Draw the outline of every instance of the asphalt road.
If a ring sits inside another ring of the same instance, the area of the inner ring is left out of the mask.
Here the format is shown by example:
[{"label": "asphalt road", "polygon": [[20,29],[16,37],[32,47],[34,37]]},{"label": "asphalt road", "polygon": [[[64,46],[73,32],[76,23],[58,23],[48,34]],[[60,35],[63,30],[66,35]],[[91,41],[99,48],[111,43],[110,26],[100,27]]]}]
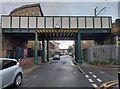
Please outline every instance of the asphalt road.
[{"label": "asphalt road", "polygon": [[[92,89],[97,87],[109,81],[115,80],[119,79],[117,77],[117,69],[112,68],[108,68],[92,66],[88,64],[79,65],[80,71],[78,68],[73,62],[72,60],[73,58],[69,56],[65,55],[67,56],[62,56],[61,55],[60,60],[51,60],[51,61],[40,66],[35,69],[26,75],[23,79],[22,85],[18,88],[15,89],[20,89],[26,87],[32,88],[35,87],[70,87],[76,87],[82,89]],[[117,87],[116,89],[118,89]]]},{"label": "asphalt road", "polygon": [[[94,66],[87,64],[82,64],[84,65],[79,65],[81,69],[81,71],[85,74],[86,78],[91,82],[92,85],[94,82],[95,86],[100,86],[105,83],[116,80],[118,80],[118,68],[111,68],[102,66],[96,67],[98,66]],[[116,89],[118,89],[117,87]]]},{"label": "asphalt road", "polygon": [[91,83],[88,80],[83,73],[81,73],[77,67],[76,67],[72,61],[70,56],[61,56],[60,60],[53,60],[47,63],[46,63],[39,67],[35,69],[26,76],[23,80],[23,82],[21,86],[19,87],[83,87],[81,88],[86,87],[91,87],[91,88],[93,87]]}]

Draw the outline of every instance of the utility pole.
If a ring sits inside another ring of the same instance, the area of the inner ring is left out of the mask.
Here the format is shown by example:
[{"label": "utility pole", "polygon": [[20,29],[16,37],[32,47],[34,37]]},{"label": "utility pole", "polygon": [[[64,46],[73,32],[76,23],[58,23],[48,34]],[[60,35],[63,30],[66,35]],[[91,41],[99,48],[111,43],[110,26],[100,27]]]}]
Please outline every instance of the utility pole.
[{"label": "utility pole", "polygon": [[94,14],[95,16],[99,15],[102,11],[106,9],[106,7],[103,7],[97,14],[98,5],[94,10]]},{"label": "utility pole", "polygon": [[97,8],[98,8],[97,6],[94,10],[94,15],[97,16]]}]

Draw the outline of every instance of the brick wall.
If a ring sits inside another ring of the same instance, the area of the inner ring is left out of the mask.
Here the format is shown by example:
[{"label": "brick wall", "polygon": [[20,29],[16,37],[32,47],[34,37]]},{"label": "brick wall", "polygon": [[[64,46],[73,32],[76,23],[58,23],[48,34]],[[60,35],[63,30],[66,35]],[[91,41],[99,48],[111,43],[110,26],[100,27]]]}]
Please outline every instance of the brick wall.
[{"label": "brick wall", "polygon": [[26,16],[32,16],[34,12],[34,16],[41,16],[40,12],[39,7],[30,7],[28,8],[24,8],[16,11],[11,14],[11,16],[17,16],[15,15]]}]

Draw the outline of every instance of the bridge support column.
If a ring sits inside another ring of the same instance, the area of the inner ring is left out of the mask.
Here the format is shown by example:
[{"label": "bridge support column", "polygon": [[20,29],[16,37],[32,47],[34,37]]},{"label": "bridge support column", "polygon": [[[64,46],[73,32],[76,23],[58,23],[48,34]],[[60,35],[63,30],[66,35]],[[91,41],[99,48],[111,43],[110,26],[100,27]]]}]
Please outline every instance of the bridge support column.
[{"label": "bridge support column", "polygon": [[49,61],[49,40],[47,40],[47,61]]},{"label": "bridge support column", "polygon": [[45,62],[45,42],[46,41],[42,40],[42,62]]},{"label": "bridge support column", "polygon": [[75,59],[77,63],[77,43],[78,43],[76,38],[75,41]]},{"label": "bridge support column", "polygon": [[75,46],[76,51],[75,55],[76,53],[76,58],[75,58],[78,63],[82,64],[82,60],[81,49],[81,34],[79,32],[77,35],[76,43],[75,41],[76,48]]},{"label": "bridge support column", "polygon": [[38,34],[39,33],[35,32],[35,56],[34,63],[37,64],[38,64]]}]

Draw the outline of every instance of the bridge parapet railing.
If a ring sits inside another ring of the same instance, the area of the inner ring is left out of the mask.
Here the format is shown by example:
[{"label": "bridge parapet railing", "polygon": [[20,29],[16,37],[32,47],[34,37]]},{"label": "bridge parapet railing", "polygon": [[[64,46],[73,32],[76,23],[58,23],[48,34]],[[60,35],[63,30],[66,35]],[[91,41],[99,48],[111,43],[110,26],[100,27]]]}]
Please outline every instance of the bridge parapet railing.
[{"label": "bridge parapet railing", "polygon": [[47,16],[43,17],[37,16],[38,17],[31,16],[33,17],[23,16],[3,16],[1,17],[2,19],[2,28],[5,29],[3,28],[19,29],[37,29],[35,28],[44,29],[79,29],[77,30],[84,29],[104,29],[102,30],[107,29],[111,30],[109,29],[111,29],[111,25],[112,19],[111,17],[104,16],[100,17],[88,16],[84,17],[86,16]]}]

